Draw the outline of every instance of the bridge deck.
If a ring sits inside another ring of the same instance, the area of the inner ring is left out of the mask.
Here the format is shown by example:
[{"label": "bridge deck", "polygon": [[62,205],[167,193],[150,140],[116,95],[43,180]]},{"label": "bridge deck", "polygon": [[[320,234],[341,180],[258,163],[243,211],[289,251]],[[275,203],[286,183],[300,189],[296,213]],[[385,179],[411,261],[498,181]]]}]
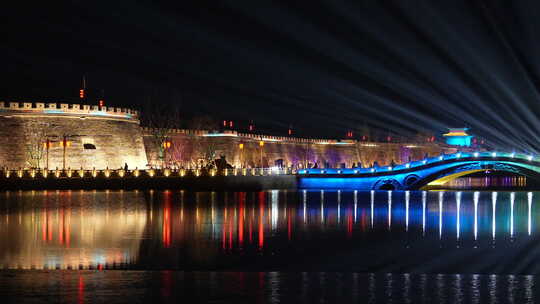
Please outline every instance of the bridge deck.
[{"label": "bridge deck", "polygon": [[450,176],[456,178],[463,175],[488,169],[507,171],[531,177],[540,178],[540,158],[525,154],[493,152],[476,152],[470,153],[458,152],[458,153],[442,155],[418,161],[392,166],[370,168],[312,169],[297,170],[300,188],[341,188],[372,189],[417,189],[433,181]]}]

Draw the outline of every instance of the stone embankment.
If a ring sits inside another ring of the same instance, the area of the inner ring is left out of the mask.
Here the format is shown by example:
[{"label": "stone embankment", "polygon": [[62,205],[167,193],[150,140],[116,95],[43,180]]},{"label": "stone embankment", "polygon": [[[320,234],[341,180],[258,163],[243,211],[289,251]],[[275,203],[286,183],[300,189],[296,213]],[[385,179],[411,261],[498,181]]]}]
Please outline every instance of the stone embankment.
[{"label": "stone embankment", "polygon": [[202,190],[252,190],[275,189],[296,189],[296,177],[293,170],[285,169],[264,169],[255,168],[251,169],[203,170],[166,169],[162,170],[151,169],[147,170],[59,170],[0,170],[0,189],[7,190],[83,189],[179,189]]}]

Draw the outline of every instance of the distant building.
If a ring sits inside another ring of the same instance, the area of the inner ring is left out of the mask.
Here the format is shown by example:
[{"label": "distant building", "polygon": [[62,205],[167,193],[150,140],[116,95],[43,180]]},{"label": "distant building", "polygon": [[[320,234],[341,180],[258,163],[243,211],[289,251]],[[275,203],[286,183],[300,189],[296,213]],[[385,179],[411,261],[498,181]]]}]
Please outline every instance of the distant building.
[{"label": "distant building", "polygon": [[467,147],[471,146],[471,140],[473,136],[467,134],[467,132],[468,128],[449,128],[449,132],[443,135],[445,138],[448,145],[460,146],[464,146]]}]

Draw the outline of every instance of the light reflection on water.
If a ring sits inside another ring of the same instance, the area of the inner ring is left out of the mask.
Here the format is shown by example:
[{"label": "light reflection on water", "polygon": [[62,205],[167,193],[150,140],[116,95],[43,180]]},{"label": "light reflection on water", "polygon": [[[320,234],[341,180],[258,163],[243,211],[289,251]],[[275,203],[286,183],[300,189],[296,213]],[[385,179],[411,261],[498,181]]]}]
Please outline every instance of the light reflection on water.
[{"label": "light reflection on water", "polygon": [[3,303],[19,303],[25,299],[35,303],[50,301],[88,303],[102,302],[113,303],[177,303],[189,299],[194,302],[207,303],[352,303],[534,303],[540,292],[535,286],[538,278],[531,275],[522,276],[518,275],[408,274],[368,274],[345,272],[210,272],[134,271],[118,273],[114,271],[104,272],[76,271],[32,272],[18,272],[9,278],[0,277],[0,293],[3,297]]},{"label": "light reflection on water", "polygon": [[482,192],[314,191],[285,191],[271,190],[259,192],[113,191],[51,191],[5,192],[0,194],[0,268],[70,269],[113,268],[202,270],[210,269],[249,270],[288,269],[317,271],[324,270],[371,272],[457,273],[539,273],[540,265],[533,256],[539,249],[536,245],[540,210],[536,207],[540,192]]}]

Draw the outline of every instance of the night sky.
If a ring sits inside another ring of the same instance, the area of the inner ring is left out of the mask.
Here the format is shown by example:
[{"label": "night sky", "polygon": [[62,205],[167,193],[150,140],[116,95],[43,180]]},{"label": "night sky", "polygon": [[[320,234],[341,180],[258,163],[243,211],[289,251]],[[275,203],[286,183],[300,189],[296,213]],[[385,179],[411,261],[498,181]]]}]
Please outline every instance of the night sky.
[{"label": "night sky", "polygon": [[414,134],[420,131],[441,134],[448,127],[471,127],[471,133],[485,137],[492,144],[508,149],[540,151],[539,133],[540,37],[540,1],[402,1],[297,1],[270,2],[254,1],[172,1],[168,4],[137,3],[130,1],[76,1],[53,5],[57,1],[26,2],[24,7],[2,7],[2,31],[0,100],[58,101],[77,102],[82,75],[86,74],[89,89],[105,93],[107,105],[143,108],[149,104],[180,109],[186,120],[198,115],[210,115],[217,120],[232,119],[245,126],[251,118],[258,128],[274,134],[284,134],[291,123],[298,135],[318,137],[343,137],[348,129],[358,131],[365,123],[381,133]]}]

